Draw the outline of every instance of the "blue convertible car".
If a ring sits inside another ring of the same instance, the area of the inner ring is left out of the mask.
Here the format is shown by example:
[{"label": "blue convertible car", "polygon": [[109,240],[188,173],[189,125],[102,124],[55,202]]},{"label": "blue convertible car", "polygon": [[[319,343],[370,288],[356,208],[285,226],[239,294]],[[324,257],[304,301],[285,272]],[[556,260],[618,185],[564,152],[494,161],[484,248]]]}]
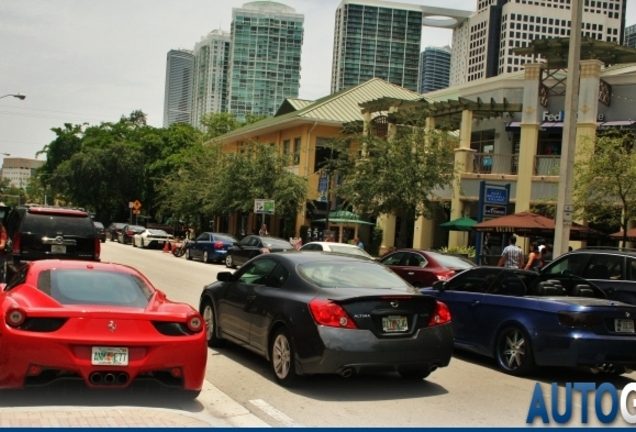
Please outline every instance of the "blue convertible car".
[{"label": "blue convertible car", "polygon": [[465,349],[494,358],[502,370],[515,376],[529,373],[535,366],[588,367],[594,370],[613,373],[622,373],[636,368],[636,336],[634,324],[636,306],[609,300],[601,290],[587,280],[569,275],[541,275],[530,271],[492,267],[477,267],[464,271],[446,282],[436,281],[432,288],[421,289],[423,293],[435,296],[448,305],[451,313],[455,336],[455,347]]}]

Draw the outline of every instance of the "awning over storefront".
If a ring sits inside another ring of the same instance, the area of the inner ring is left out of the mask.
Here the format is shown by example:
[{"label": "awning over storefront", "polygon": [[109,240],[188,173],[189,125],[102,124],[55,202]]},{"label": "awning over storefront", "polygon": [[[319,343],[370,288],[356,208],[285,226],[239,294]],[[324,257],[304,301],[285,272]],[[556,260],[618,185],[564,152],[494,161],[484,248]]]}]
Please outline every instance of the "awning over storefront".
[{"label": "awning over storefront", "polygon": [[[597,122],[599,128],[602,127],[632,126],[636,124],[636,120],[619,120],[615,121]],[[545,128],[563,128],[563,122],[544,122],[540,124],[540,127]],[[506,125],[506,129],[520,128],[521,122],[512,122]]]}]

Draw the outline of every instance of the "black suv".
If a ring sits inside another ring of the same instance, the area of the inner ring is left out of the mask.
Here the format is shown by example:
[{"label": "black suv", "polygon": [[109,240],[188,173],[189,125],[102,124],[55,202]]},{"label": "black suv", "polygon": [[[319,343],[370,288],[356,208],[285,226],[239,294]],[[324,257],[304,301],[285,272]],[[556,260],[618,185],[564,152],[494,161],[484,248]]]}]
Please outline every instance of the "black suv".
[{"label": "black suv", "polygon": [[46,259],[70,259],[99,261],[100,257],[101,246],[99,237],[89,213],[78,210],[53,207],[37,207],[17,207],[10,212],[6,220],[6,228],[11,244],[7,251],[7,277],[16,272],[23,262]]},{"label": "black suv", "polygon": [[605,292],[609,299],[632,304],[636,304],[636,250],[616,248],[583,248],[562,255],[540,270],[544,274],[559,274],[579,276],[591,281]]}]

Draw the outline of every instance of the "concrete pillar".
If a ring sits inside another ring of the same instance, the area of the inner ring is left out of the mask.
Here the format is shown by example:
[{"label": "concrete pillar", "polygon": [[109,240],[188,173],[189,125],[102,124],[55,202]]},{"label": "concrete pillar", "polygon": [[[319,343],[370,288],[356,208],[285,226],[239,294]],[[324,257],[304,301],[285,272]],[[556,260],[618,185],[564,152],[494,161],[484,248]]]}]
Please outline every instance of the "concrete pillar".
[{"label": "concrete pillar", "polygon": [[[474,151],[470,149],[470,144],[472,128],[473,113],[469,110],[463,110],[460,128],[460,139],[459,148],[455,149],[455,160],[454,164],[456,171],[456,176],[453,182],[453,194],[451,202],[451,220],[457,219],[464,216],[464,212],[463,203],[461,197],[461,179],[463,174],[471,171],[474,157]],[[465,246],[467,242],[467,232],[449,231],[448,247]]]},{"label": "concrete pillar", "polygon": [[[436,228],[434,219],[428,219],[422,215],[417,218],[414,225],[414,233],[413,248],[418,249],[431,249],[433,245],[434,233]],[[435,130],[435,117],[427,117],[425,125],[425,136],[426,146],[430,141],[430,136]]]},{"label": "concrete pillar", "polygon": [[386,253],[389,249],[391,247],[395,246],[396,222],[396,216],[393,214],[381,214],[377,219],[377,223],[378,227],[382,229],[382,241],[379,252],[381,256]]},{"label": "concrete pillar", "polygon": [[529,211],[531,202],[532,178],[535,172],[535,164],[540,123],[540,112],[542,109],[539,99],[539,93],[543,64],[526,64],[524,76],[523,107],[521,126],[518,171],[516,193],[516,197],[515,212]]}]

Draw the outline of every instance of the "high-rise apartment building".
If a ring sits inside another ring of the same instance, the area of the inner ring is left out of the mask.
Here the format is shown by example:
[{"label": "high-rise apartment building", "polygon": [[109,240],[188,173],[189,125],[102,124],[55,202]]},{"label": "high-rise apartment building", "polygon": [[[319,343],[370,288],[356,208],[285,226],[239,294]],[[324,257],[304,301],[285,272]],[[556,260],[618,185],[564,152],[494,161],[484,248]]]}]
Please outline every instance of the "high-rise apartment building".
[{"label": "high-rise apartment building", "polygon": [[194,56],[191,50],[170,50],[167,55],[167,59],[164,102],[164,110],[163,127],[168,127],[174,123],[191,123],[192,91],[194,64]]},{"label": "high-rise apartment building", "polygon": [[227,112],[228,78],[231,34],[218,29],[201,38],[200,42],[195,45],[194,52],[195,65],[193,82],[192,125],[198,128],[202,128],[200,120],[205,114]]},{"label": "high-rise apartment building", "polygon": [[297,98],[300,85],[300,65],[304,26],[304,16],[295,12],[294,8],[275,2],[267,1],[255,1],[233,9],[231,33],[231,49],[229,74],[228,112],[235,114],[238,120],[243,120],[246,114],[273,116],[285,98]]},{"label": "high-rise apartment building", "polygon": [[625,45],[634,48],[636,48],[636,24],[628,26],[625,29],[623,43]]},{"label": "high-rise apartment building", "polygon": [[40,167],[44,164],[44,160],[12,157],[5,157],[3,161],[1,173],[2,178],[6,178],[10,180],[10,186],[21,188],[26,188],[34,175],[36,169]]},{"label": "high-rise apartment building", "polygon": [[[527,46],[534,39],[562,37],[568,37],[571,25],[570,2],[580,0],[477,0],[477,13],[470,17],[469,21],[456,28],[453,38],[453,58],[451,68],[451,85],[458,85],[466,82],[520,70],[525,63],[536,62],[539,58],[515,55],[512,49]],[[604,41],[621,42],[625,28],[625,18],[626,0],[608,0],[602,1],[584,0],[583,19],[583,35]]]},{"label": "high-rise apartment building", "polygon": [[444,47],[428,47],[421,53],[420,70],[420,85],[418,91],[420,93],[425,93],[449,87],[451,58],[451,49],[448,45]]},{"label": "high-rise apartment building", "polygon": [[[331,86],[332,93],[376,77],[417,92],[419,85],[422,26],[428,26],[452,29],[470,16],[471,12],[454,10],[380,0],[343,0],[336,11]],[[449,19],[433,19],[439,16]]]}]

